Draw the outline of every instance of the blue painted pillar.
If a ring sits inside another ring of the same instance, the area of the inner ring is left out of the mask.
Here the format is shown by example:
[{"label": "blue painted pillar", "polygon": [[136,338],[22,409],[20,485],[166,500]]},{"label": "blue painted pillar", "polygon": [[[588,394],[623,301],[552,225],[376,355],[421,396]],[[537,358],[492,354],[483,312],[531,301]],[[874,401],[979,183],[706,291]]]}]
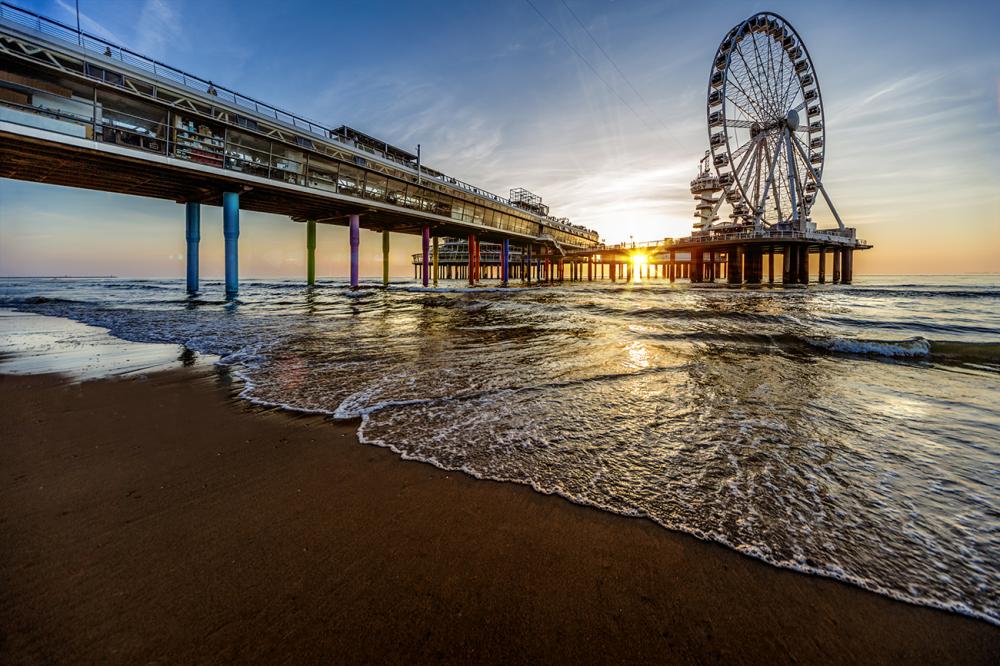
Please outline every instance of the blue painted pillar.
[{"label": "blue painted pillar", "polygon": [[428,287],[430,274],[430,259],[429,255],[430,245],[430,225],[424,225],[422,231],[422,283],[423,287]]},{"label": "blue painted pillar", "polygon": [[350,215],[349,235],[350,239],[351,267],[350,283],[352,288],[358,288],[359,284],[359,255],[360,233],[360,219],[359,215]]},{"label": "blue painted pillar", "polygon": [[508,286],[509,280],[509,256],[510,244],[509,239],[504,239],[502,243],[501,274],[502,282],[503,286]]},{"label": "blue painted pillar", "polygon": [[223,227],[225,246],[225,280],[227,297],[235,296],[238,292],[238,248],[239,226],[239,194],[234,192],[225,192],[223,196]]},{"label": "blue painted pillar", "polygon": [[196,202],[186,202],[186,209],[187,275],[187,293],[196,293],[199,288],[199,253],[200,231],[200,204]]}]

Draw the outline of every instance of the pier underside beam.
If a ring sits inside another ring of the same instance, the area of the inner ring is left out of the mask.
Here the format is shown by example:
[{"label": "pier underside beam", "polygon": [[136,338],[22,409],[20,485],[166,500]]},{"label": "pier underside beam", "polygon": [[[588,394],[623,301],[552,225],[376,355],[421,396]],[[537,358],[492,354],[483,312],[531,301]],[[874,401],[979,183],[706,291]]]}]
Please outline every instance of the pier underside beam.
[{"label": "pier underside beam", "polygon": [[225,251],[225,286],[227,299],[233,297],[238,293],[238,249],[239,227],[239,194],[235,192],[225,192],[223,196],[223,227]]},{"label": "pier underside beam", "polygon": [[187,249],[186,262],[187,292],[192,294],[197,292],[199,288],[199,254],[200,232],[200,204],[196,202],[187,202],[185,208],[186,220],[186,237]]}]

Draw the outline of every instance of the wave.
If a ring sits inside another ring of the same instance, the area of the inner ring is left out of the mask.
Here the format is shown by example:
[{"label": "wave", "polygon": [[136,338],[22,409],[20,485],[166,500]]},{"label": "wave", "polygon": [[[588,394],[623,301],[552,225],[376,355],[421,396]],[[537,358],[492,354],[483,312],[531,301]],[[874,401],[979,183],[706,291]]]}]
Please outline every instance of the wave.
[{"label": "wave", "polygon": [[838,337],[813,337],[805,339],[810,345],[830,351],[849,354],[879,356],[893,358],[927,359],[940,362],[983,363],[1000,365],[1000,342],[936,341],[917,336],[908,339],[896,340]]},{"label": "wave", "polygon": [[853,354],[909,358],[922,358],[929,357],[931,352],[931,343],[926,338],[916,337],[904,340],[889,340],[831,337],[807,338],[808,344],[830,351]]}]

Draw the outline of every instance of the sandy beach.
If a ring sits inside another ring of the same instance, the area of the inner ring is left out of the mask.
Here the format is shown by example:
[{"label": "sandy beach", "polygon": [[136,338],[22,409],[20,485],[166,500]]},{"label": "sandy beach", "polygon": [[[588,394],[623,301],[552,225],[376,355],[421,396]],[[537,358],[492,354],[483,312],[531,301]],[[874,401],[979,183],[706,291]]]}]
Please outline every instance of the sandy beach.
[{"label": "sandy beach", "polygon": [[0,606],[2,663],[200,663],[239,660],[274,663],[373,661],[548,661],[990,663],[1000,652],[998,628],[955,614],[905,604],[837,582],[783,570],[653,524],[580,506],[515,485],[481,481],[435,468],[356,441],[355,424],[262,409],[236,399],[234,382],[210,365],[124,377],[77,382],[60,375],[0,376],[3,416],[0,426]]}]

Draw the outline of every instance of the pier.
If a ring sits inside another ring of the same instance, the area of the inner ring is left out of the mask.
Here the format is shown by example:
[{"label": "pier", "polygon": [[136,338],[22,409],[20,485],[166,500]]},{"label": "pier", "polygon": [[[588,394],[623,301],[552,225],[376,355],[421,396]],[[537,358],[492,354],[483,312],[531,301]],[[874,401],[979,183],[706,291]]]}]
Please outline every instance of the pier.
[{"label": "pier", "polygon": [[[339,225],[349,228],[350,285],[359,287],[360,229],[382,233],[382,284],[389,285],[390,232],[420,236],[422,250],[412,258],[415,279],[429,287],[443,280],[532,284],[598,280],[627,281],[640,277],[703,283],[808,285],[810,256],[818,257],[818,283],[851,284],[854,252],[872,247],[843,223],[821,181],[825,141],[822,104],[812,65],[793,33],[772,14],[759,14],[730,31],[719,50],[708,89],[709,150],[690,189],[696,200],[694,230],[689,237],[634,244],[602,244],[596,232],[551,214],[541,197],[521,187],[502,197],[426,166],[416,154],[346,125],[329,127],[239,93],[31,11],[0,0],[0,177],[169,200],[184,205],[187,291],[200,290],[199,252],[202,203],[222,207],[226,294],[234,297],[239,291],[240,211],[249,210],[281,215],[304,226],[307,284],[315,284],[316,224]],[[780,40],[801,83],[797,95],[766,105],[782,111],[773,118],[735,119],[726,111],[730,53],[742,38],[759,33]],[[809,213],[819,192],[837,220],[836,229],[818,230]],[[720,220],[719,211],[724,202],[733,208],[728,220]],[[805,113],[808,124],[800,126],[799,111]]]},{"label": "pier", "polygon": [[[361,228],[383,233],[383,281],[388,282],[389,232],[421,236],[424,266],[432,263],[430,253],[441,236],[457,236],[509,248],[511,243],[554,254],[598,245],[598,233],[550,215],[540,198],[521,188],[505,198],[424,165],[419,155],[347,126],[328,127],[179,70],[88,33],[6,2],[0,2],[0,177],[170,200],[184,205],[188,291],[199,290],[198,254],[202,203],[223,207],[226,291],[230,297],[238,293],[240,210],[279,214],[304,225],[308,283],[315,281],[316,224],[342,225],[350,228],[351,286],[359,285],[359,233]],[[472,258],[466,268],[474,278],[479,264]]]}]

